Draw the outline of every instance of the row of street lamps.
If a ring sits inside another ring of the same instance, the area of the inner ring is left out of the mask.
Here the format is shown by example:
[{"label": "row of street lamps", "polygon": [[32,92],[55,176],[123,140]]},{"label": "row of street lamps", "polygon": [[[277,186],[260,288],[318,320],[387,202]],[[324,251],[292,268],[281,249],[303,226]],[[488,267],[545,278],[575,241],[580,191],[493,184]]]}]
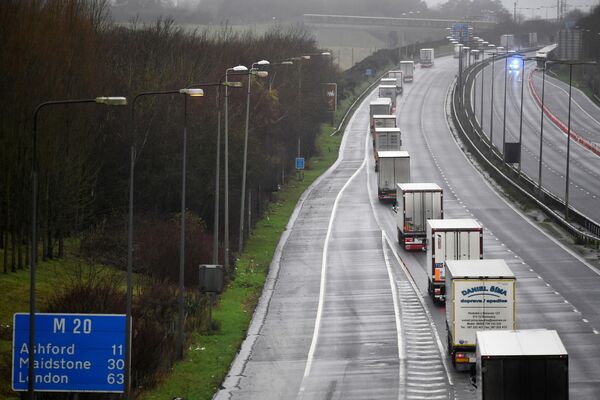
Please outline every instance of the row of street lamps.
[{"label": "row of street lamps", "polygon": [[[544,102],[546,69],[548,65],[557,64],[569,65],[569,92],[567,130],[567,137],[565,185],[565,208],[564,212],[566,221],[569,217],[569,187],[571,124],[572,73],[572,67],[575,65],[595,65],[597,62],[589,61],[557,60],[544,61],[542,69],[543,72],[542,83],[540,125],[540,136],[539,155],[538,178],[537,190],[541,196],[542,190],[542,180],[544,111],[545,107]],[[510,57],[519,60],[521,69],[520,111],[519,124],[519,160],[517,172],[519,177],[521,176],[522,156],[523,112],[523,105],[525,73],[525,62],[531,60],[539,62],[538,57],[525,57],[524,55],[505,49],[505,52],[501,56],[505,58],[504,74],[504,101],[503,124],[503,146],[502,155],[504,163],[506,163],[506,104],[507,82],[508,61]],[[494,148],[493,135],[494,67],[498,53],[501,47],[494,49],[492,44],[488,46],[493,47],[486,52],[492,56],[492,70],[490,120],[490,139],[491,145],[490,150]],[[480,125],[483,129],[483,108],[484,86],[483,72],[485,68],[482,68],[481,85],[481,96]],[[486,48],[482,52],[482,64],[485,60]]]},{"label": "row of street lamps", "polygon": [[[248,81],[243,152],[242,189],[240,211],[240,225],[239,252],[243,249],[244,218],[247,165],[247,154],[249,123],[251,84],[253,76],[264,78],[268,76],[268,72],[261,69],[268,66],[289,65],[298,64],[298,82],[299,98],[301,94],[301,66],[303,61],[315,56],[330,57],[329,51],[302,55],[274,63],[264,60],[252,63],[250,69],[242,65],[226,69],[225,73],[218,82],[193,84],[186,88],[175,90],[142,92],[134,96],[131,103],[130,126],[133,137],[130,152],[129,198],[128,213],[127,287],[126,308],[125,390],[127,398],[130,392],[132,295],[134,188],[135,164],[140,154],[136,139],[135,106],[140,97],[166,95],[182,95],[184,100],[183,119],[182,178],[181,217],[179,259],[178,325],[177,344],[177,355],[183,357],[184,329],[184,290],[186,191],[187,155],[187,105],[188,97],[203,97],[205,87],[216,87],[217,127],[217,138],[215,184],[214,235],[212,260],[214,264],[219,264],[219,223],[221,112],[220,93],[221,87],[225,87],[224,104],[225,115],[224,150],[224,208],[224,267],[228,269],[230,256],[229,241],[229,137],[228,105],[229,89],[242,87],[242,82],[228,80],[230,76],[248,76]],[[104,104],[110,106],[127,106],[127,99],[123,97],[98,97],[91,99],[83,99],[50,101],[39,104],[35,110],[33,118],[32,153],[32,234],[30,284],[29,349],[35,348],[36,280],[37,252],[37,199],[38,181],[37,144],[38,115],[41,109],[54,105],[89,103]],[[33,362],[30,362],[28,372],[28,390],[30,399],[35,399]],[[300,118],[302,112],[298,110]]]}]

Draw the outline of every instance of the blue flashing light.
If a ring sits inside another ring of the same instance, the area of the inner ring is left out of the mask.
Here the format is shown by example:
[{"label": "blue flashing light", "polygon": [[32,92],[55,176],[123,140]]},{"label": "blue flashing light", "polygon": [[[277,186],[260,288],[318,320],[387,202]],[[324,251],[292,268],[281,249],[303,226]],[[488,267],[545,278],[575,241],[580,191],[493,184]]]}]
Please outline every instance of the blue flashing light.
[{"label": "blue flashing light", "polygon": [[509,63],[509,69],[512,70],[517,71],[521,69],[521,63],[522,61],[518,58],[512,58]]}]

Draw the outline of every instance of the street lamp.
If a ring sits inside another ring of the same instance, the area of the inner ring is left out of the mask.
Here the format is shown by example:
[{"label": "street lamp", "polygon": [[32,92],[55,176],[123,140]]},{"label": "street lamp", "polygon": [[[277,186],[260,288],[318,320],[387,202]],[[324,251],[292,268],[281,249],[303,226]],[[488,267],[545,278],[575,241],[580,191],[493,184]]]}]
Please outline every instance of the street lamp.
[{"label": "street lamp", "polygon": [[523,99],[524,91],[525,69],[525,58],[523,55],[519,55],[522,61],[521,78],[521,89],[520,108],[520,112],[519,135],[519,160],[518,173],[519,179],[521,175],[522,163],[522,137],[523,115]]},{"label": "street lamp", "polygon": [[230,251],[229,246],[229,155],[228,144],[229,140],[228,107],[228,99],[229,95],[228,88],[228,78],[230,73],[234,73],[242,74],[249,73],[247,66],[239,65],[234,67],[226,69],[225,76],[225,123],[225,138],[224,146],[225,158],[224,175],[225,173],[224,182],[225,187],[224,212],[224,240],[225,256],[224,265],[226,272],[229,267],[229,255]]},{"label": "street lamp", "polygon": [[544,120],[544,106],[545,84],[545,80],[546,62],[544,62],[543,75],[542,84],[541,105],[540,128],[540,145],[539,156],[538,179],[538,190],[541,196],[542,190],[542,169],[543,135],[544,131],[543,130],[544,124],[543,126]]},{"label": "street lamp", "polygon": [[266,66],[270,64],[270,62],[266,60],[262,60],[252,64],[248,76],[246,114],[244,139],[243,160],[241,195],[240,220],[239,233],[238,250],[241,255],[243,248],[244,215],[245,205],[245,196],[247,161],[248,131],[249,127],[250,99],[251,91],[251,84],[252,76],[255,75],[259,77],[264,78],[268,76],[268,71],[259,70],[259,66]]},{"label": "street lamp", "polygon": [[219,248],[218,244],[219,238],[219,232],[220,184],[220,158],[221,122],[221,97],[220,92],[221,86],[225,86],[238,88],[242,87],[242,82],[224,82],[224,74],[219,81],[214,83],[202,83],[189,85],[191,88],[204,87],[216,87],[217,128],[216,160],[215,177],[215,191],[214,214],[213,239],[213,255],[212,253],[213,264],[218,264],[218,252]]},{"label": "street lamp", "polygon": [[571,129],[570,131],[571,119],[571,109],[572,87],[572,69],[573,65],[596,65],[597,63],[593,61],[573,61],[567,60],[565,61],[547,61],[546,65],[547,64],[564,64],[569,65],[569,94],[568,111],[567,134],[567,142],[566,165],[566,172],[565,176],[566,180],[565,193],[565,220],[568,220],[569,214],[569,189],[570,155]]},{"label": "street lamp", "polygon": [[481,96],[480,117],[480,125],[483,130],[483,111],[484,83],[484,78],[485,62],[484,64],[485,58],[485,47],[481,52],[482,59],[481,61],[482,65],[481,72]]},{"label": "street lamp", "polygon": [[[503,160],[505,160],[505,154],[506,132],[506,111],[507,89],[507,83],[508,61],[508,56],[505,57],[504,76],[504,92],[503,115],[503,132],[502,141],[503,151],[502,149],[503,156]],[[512,53],[514,53],[514,51],[507,51],[507,54]]]},{"label": "street lamp", "polygon": [[[302,111],[301,107],[302,103],[301,101],[302,81],[302,62],[299,62],[298,65],[298,108],[298,124],[300,131],[298,137],[297,153],[297,157],[300,157],[301,153],[301,146],[302,124]],[[327,57],[331,56],[331,52],[322,52],[318,53],[312,53],[293,58],[290,60],[310,60],[312,56],[318,56]]]},{"label": "street lamp", "polygon": [[128,398],[130,391],[131,334],[132,296],[133,242],[133,217],[135,162],[138,155],[136,147],[135,134],[135,104],[139,98],[147,96],[180,94],[184,96],[184,109],[183,118],[184,124],[183,135],[182,182],[181,215],[179,275],[178,314],[178,355],[182,356],[183,352],[184,288],[185,234],[186,167],[187,149],[187,97],[201,97],[205,94],[202,89],[194,88],[185,88],[177,90],[145,92],[137,94],[133,99],[131,107],[130,124],[132,132],[132,142],[130,150],[129,216],[128,231],[127,276],[126,321],[126,348],[125,381],[126,392]]},{"label": "street lamp", "polygon": [[35,346],[35,327],[36,297],[35,293],[36,287],[37,245],[37,202],[38,180],[37,141],[38,113],[45,107],[56,105],[75,104],[90,103],[103,104],[109,106],[123,106],[127,104],[127,97],[98,97],[89,99],[81,99],[50,101],[44,102],[38,105],[35,110],[33,116],[32,149],[32,206],[31,215],[32,219],[31,232],[31,259],[30,263],[31,267],[30,271],[29,338],[28,344],[29,348],[28,375],[28,391],[30,399],[35,399],[34,384],[34,364],[35,356],[34,352]]},{"label": "street lamp", "polygon": [[493,123],[494,117],[493,113],[494,97],[494,85],[495,75],[494,69],[497,50],[495,49],[490,50],[490,54],[492,57],[492,68],[491,87],[491,91],[490,95],[491,99],[490,104],[490,140],[491,144],[490,151],[494,152],[493,151],[494,142],[493,141]]}]

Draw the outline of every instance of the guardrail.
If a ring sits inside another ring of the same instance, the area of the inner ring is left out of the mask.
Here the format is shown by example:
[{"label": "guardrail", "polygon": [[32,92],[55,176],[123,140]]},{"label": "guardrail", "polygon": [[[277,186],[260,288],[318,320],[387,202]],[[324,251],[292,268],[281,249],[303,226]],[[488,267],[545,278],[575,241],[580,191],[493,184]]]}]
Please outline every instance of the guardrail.
[{"label": "guardrail", "polygon": [[[451,104],[451,116],[458,133],[479,161],[483,163],[485,168],[496,181],[514,190],[536,204],[547,215],[581,242],[600,249],[600,224],[586,216],[573,207],[569,206],[570,221],[566,220],[559,210],[565,210],[564,201],[545,189],[539,190],[538,185],[527,175],[504,163],[502,154],[493,146],[476,119],[471,104],[470,92],[476,75],[489,61],[473,65],[464,70],[463,86],[459,89],[456,79],[453,84]],[[576,226],[569,221],[576,222]]]},{"label": "guardrail", "polygon": [[344,130],[346,125],[348,116],[354,112],[356,105],[360,103],[364,98],[370,92],[374,86],[378,84],[383,77],[387,75],[387,71],[382,74],[361,93],[349,107],[339,124],[336,130],[329,135],[333,136]]}]

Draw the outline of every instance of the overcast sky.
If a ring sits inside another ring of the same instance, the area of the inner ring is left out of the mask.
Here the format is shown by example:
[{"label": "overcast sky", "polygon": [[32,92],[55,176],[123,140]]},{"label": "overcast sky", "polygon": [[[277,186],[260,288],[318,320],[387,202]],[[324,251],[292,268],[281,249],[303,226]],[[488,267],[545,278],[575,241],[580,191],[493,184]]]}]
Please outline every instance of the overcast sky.
[{"label": "overcast sky", "polygon": [[[517,0],[517,8],[521,7],[524,8],[537,8],[549,6],[554,8],[545,8],[534,10],[532,15],[543,18],[546,18],[546,11],[549,18],[556,17],[556,10],[557,0]],[[572,10],[572,6],[580,8],[585,12],[589,11],[590,7],[583,7],[587,5],[595,5],[599,3],[599,0],[567,0],[568,10]],[[502,3],[512,14],[514,5],[514,0],[501,0]],[[521,10],[517,10],[518,13],[523,14],[527,18],[531,18],[532,10],[528,9],[523,9]],[[429,7],[442,3],[447,0],[425,0]]]}]

